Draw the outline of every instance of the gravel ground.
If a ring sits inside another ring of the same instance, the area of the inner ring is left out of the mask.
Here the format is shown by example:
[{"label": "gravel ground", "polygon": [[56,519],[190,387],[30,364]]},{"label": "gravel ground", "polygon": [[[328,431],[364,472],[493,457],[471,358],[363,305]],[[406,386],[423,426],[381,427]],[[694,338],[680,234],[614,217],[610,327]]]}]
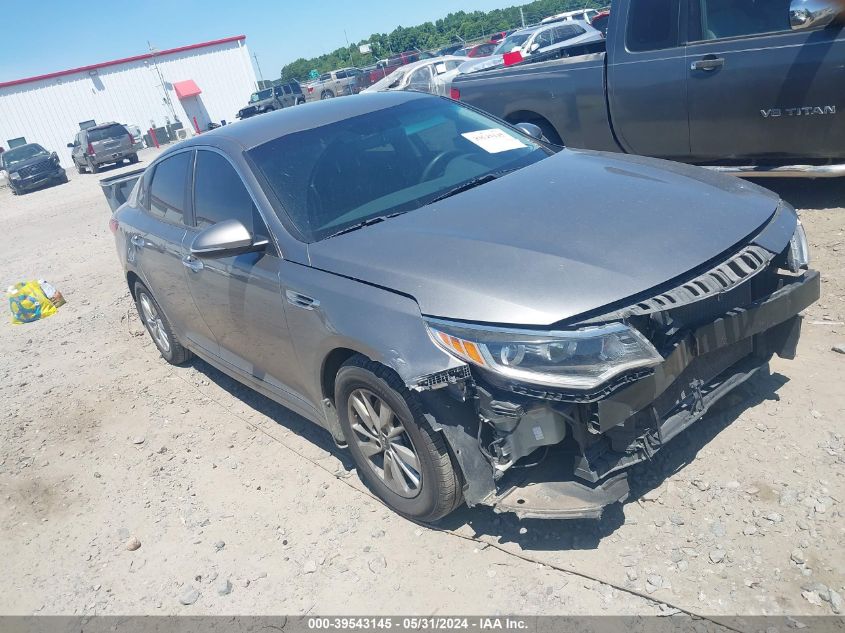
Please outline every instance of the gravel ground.
[{"label": "gravel ground", "polygon": [[770,375],[758,376],[660,454],[632,472],[632,498],[597,522],[522,521],[481,508],[459,510],[435,528],[416,525],[390,512],[362,486],[347,455],[334,447],[327,433],[198,361],[182,369],[163,363],[138,321],[119,268],[97,177],[71,175],[71,183],[17,197],[0,187],[0,269],[3,286],[22,279],[47,278],[69,301],[54,317],[26,326],[9,326],[7,306],[0,307],[0,395],[4,420],[0,432],[0,614],[45,614],[397,614],[670,614],[677,610],[711,616],[766,614],[822,615],[842,611],[845,592],[845,498],[844,355],[832,349],[845,341],[845,271],[843,267],[845,182],[766,182],[803,211],[816,267],[823,273],[823,298],[808,311],[797,360],[773,360]]}]

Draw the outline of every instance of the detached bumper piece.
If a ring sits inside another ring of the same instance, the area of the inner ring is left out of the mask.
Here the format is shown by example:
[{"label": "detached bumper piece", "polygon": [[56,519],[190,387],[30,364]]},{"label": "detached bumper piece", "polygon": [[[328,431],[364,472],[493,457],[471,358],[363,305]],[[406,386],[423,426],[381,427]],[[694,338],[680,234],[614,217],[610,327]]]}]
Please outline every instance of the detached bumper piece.
[{"label": "detached bumper piece", "polygon": [[518,471],[521,475],[515,478],[512,472],[507,478],[507,482],[493,504],[494,511],[498,513],[509,512],[515,513],[519,518],[550,519],[600,519],[606,506],[627,500],[629,493],[627,474],[621,473],[599,484],[592,484],[561,475],[561,463],[551,456],[538,467]]}]

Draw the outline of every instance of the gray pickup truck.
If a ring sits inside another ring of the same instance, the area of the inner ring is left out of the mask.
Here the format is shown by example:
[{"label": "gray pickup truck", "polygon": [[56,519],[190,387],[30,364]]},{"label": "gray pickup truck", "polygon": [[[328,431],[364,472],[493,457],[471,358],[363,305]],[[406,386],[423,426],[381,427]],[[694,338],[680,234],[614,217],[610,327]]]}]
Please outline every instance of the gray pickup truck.
[{"label": "gray pickup truck", "polygon": [[845,176],[845,35],[839,2],[828,0],[614,0],[604,52],[553,59],[541,56],[511,67],[459,76],[452,83],[452,96],[510,122],[533,122],[551,142],[578,148],[630,153],[675,160],[748,176]]}]

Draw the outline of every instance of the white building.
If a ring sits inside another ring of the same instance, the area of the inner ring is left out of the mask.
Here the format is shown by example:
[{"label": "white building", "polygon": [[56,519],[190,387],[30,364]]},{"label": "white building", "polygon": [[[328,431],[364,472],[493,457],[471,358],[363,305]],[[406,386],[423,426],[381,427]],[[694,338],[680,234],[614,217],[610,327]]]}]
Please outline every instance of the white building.
[{"label": "white building", "polygon": [[189,135],[206,130],[209,122],[234,121],[237,111],[246,104],[249,96],[256,88],[256,78],[243,35],[51,73],[44,75],[0,83],[0,147],[8,148],[22,142],[34,142],[58,153],[65,168],[72,167],[68,145],[81,127],[112,121],[137,126],[143,131],[180,120]]}]

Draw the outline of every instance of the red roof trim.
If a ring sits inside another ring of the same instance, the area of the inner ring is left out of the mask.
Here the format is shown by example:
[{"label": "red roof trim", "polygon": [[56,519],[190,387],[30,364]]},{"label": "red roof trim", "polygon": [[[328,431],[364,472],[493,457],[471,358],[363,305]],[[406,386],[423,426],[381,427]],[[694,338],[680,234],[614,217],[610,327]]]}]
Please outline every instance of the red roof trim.
[{"label": "red roof trim", "polygon": [[149,59],[188,51],[232,42],[246,40],[245,34],[221,39],[164,50],[154,53],[147,53],[140,55],[61,71],[5,82],[0,82],[0,88],[2,88],[70,75],[127,63]]}]

